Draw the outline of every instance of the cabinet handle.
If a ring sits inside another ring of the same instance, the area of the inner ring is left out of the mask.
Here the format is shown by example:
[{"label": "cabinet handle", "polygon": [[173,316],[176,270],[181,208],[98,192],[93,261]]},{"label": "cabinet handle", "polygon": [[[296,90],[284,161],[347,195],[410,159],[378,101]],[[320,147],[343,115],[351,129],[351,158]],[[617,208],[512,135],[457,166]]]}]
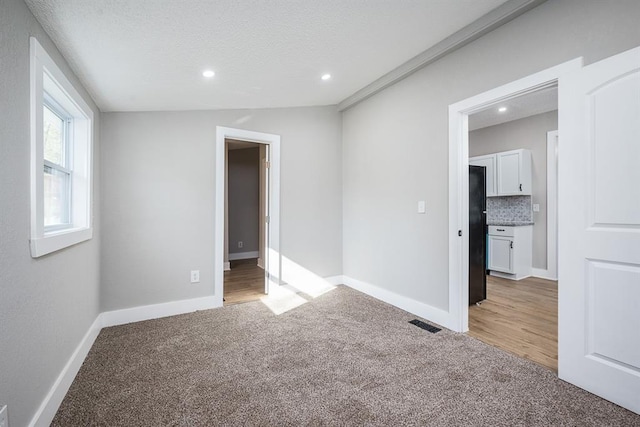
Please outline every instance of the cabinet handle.
[{"label": "cabinet handle", "polygon": [[499,228],[495,230],[503,232],[506,230],[504,229],[499,229]]},{"label": "cabinet handle", "polygon": [[510,247],[512,250],[513,246],[513,241],[511,241],[510,243]]},{"label": "cabinet handle", "polygon": [[519,190],[522,191],[522,184],[519,185]]}]

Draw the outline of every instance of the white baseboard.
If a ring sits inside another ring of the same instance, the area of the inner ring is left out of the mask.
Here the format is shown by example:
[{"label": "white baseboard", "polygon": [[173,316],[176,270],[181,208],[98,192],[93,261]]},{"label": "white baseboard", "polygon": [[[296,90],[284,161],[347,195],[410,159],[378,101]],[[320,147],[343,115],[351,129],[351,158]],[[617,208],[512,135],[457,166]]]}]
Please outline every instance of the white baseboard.
[{"label": "white baseboard", "polygon": [[456,323],[448,311],[443,310],[398,294],[383,288],[345,276],[334,276],[341,277],[343,284],[396,307],[440,325],[453,330]]},{"label": "white baseboard", "polygon": [[99,314],[64,367],[43,401],[29,424],[30,427],[49,426],[85,359],[101,329],[101,321]]},{"label": "white baseboard", "polygon": [[533,276],[529,274],[527,275],[519,275],[500,272],[492,270],[491,269],[490,274],[491,276],[498,277],[506,279],[515,281],[519,281],[527,278]]},{"label": "white baseboard", "polygon": [[226,271],[230,271],[230,262],[224,262],[223,265],[223,270]]},{"label": "white baseboard", "polygon": [[125,309],[105,312],[99,314],[64,367],[29,424],[30,427],[49,426],[98,335],[102,328],[111,326],[193,312],[195,311],[220,307],[220,305],[215,303],[215,296],[204,297]]},{"label": "white baseboard", "polygon": [[345,284],[345,277],[341,275],[339,275],[335,276],[325,277],[324,280],[328,282],[330,284],[335,286],[343,284]]},{"label": "white baseboard", "polygon": [[259,256],[259,252],[257,251],[250,251],[252,252],[233,253],[229,253],[229,260],[238,260],[247,259],[258,258]]},{"label": "white baseboard", "polygon": [[[220,307],[216,302],[214,296],[204,297],[104,312],[98,316],[72,355],[31,421],[30,427],[48,426],[53,419],[69,388],[99,333],[102,328],[140,321],[148,320]],[[445,311],[414,300],[368,283],[345,276],[339,275],[325,278],[327,282],[333,285],[343,284],[413,314],[450,329],[452,324],[449,313]]]},{"label": "white baseboard", "polygon": [[216,301],[214,296],[208,296],[199,298],[142,306],[112,311],[104,312],[100,315],[102,322],[102,327],[106,327],[141,321],[154,319],[197,311],[221,307]]},{"label": "white baseboard", "polygon": [[535,277],[549,280],[556,281],[558,280],[557,277],[554,277],[550,274],[548,270],[544,269],[532,268],[532,276]]},{"label": "white baseboard", "polygon": [[257,261],[258,268],[259,267],[263,269],[264,269],[264,263],[263,259],[259,257]]}]

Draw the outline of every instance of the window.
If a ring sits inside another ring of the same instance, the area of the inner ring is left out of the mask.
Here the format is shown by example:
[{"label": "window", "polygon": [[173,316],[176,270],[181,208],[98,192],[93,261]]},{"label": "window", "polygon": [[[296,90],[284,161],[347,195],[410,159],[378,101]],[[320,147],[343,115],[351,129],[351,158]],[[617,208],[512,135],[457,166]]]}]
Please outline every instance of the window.
[{"label": "window", "polygon": [[92,190],[91,168],[92,160],[93,112],[41,45],[32,36],[31,41],[31,252],[33,257],[38,257],[92,238],[91,210]]}]

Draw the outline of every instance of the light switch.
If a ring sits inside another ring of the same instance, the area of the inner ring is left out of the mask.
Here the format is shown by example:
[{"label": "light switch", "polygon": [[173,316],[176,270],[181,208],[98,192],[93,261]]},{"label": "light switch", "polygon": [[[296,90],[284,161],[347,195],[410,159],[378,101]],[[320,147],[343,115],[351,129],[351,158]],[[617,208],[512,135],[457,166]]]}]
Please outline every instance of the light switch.
[{"label": "light switch", "polygon": [[540,210],[540,205],[538,204],[533,204],[533,211],[535,212],[539,212]]},{"label": "light switch", "polygon": [[418,204],[418,212],[419,214],[423,214],[426,213],[426,202],[424,201],[419,201]]}]

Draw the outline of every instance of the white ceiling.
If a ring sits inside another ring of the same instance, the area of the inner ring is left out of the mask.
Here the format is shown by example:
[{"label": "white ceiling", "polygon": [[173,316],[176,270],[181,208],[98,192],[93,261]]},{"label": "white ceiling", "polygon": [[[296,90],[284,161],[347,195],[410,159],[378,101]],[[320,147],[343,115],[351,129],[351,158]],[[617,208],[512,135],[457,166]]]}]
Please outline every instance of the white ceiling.
[{"label": "white ceiling", "polygon": [[[540,114],[558,109],[558,93],[557,86],[546,88],[505,101],[469,116],[469,130],[475,130],[520,119],[534,115]],[[501,107],[506,107],[508,111],[502,112],[497,111]]]},{"label": "white ceiling", "polygon": [[[504,0],[176,0],[25,0],[103,111],[136,111],[282,107],[336,104],[366,85],[502,4]],[[206,80],[201,73],[206,68],[212,68],[217,74],[212,80]],[[333,79],[323,82],[319,76],[331,72]]]}]

